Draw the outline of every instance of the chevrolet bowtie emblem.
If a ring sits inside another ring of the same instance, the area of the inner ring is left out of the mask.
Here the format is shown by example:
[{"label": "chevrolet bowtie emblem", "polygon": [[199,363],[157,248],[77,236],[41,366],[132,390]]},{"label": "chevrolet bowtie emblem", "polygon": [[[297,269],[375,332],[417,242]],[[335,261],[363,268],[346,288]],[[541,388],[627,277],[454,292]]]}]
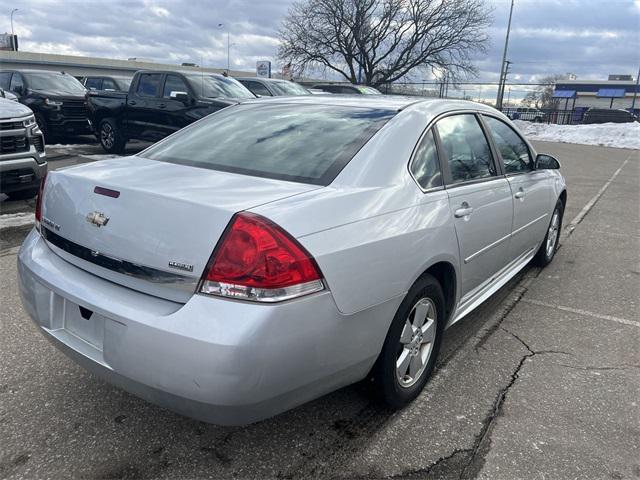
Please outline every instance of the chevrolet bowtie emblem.
[{"label": "chevrolet bowtie emblem", "polygon": [[88,222],[98,227],[105,226],[106,226],[109,220],[109,217],[106,217],[103,213],[99,212],[90,212],[86,217],[87,222]]}]

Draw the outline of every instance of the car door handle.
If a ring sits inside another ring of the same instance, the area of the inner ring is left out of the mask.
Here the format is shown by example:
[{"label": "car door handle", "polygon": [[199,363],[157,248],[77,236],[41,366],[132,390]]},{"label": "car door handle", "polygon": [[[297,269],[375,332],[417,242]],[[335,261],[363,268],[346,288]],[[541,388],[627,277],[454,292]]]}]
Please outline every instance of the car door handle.
[{"label": "car door handle", "polygon": [[161,110],[162,109],[166,108],[166,104],[164,103],[160,103],[162,104],[158,104],[158,106]]},{"label": "car door handle", "polygon": [[454,215],[456,218],[460,218],[465,217],[472,214],[473,212],[473,208],[469,206],[469,204],[465,202],[461,205],[461,207],[455,210]]},{"label": "car door handle", "polygon": [[131,105],[135,105],[138,103],[135,101],[129,101],[129,104]]},{"label": "car door handle", "polygon": [[516,199],[521,199],[525,197],[525,193],[521,188],[520,190],[516,192],[514,196],[515,196]]}]

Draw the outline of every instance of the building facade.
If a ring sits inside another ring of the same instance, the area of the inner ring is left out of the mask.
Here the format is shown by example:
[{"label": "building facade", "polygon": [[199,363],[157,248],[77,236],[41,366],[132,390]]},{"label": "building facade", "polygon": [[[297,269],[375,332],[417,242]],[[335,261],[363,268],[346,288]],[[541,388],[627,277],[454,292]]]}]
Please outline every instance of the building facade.
[{"label": "building facade", "polygon": [[640,108],[640,90],[634,78],[630,76],[626,76],[627,80],[605,80],[601,81],[589,80],[567,80],[558,82],[555,86],[554,97],[560,100],[563,107],[566,102],[568,108],[575,107],[586,107],[605,108],[628,109],[632,108],[633,97],[635,92],[637,96],[635,105],[635,109]]}]

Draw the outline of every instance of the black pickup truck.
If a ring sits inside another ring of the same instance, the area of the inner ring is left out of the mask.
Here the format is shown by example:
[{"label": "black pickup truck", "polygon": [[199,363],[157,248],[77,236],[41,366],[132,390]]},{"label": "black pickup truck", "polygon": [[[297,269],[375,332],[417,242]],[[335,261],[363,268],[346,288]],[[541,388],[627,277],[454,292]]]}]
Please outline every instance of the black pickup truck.
[{"label": "black pickup truck", "polygon": [[87,118],[85,106],[85,87],[72,76],[63,72],[36,70],[1,70],[0,75],[0,88],[10,91],[17,96],[19,102],[29,107],[35,114],[36,121],[48,142],[52,142],[52,137],[74,135],[90,134],[91,130]]},{"label": "black pickup truck", "polygon": [[94,131],[104,150],[110,153],[121,153],[129,139],[156,141],[211,113],[248,98],[256,98],[251,92],[234,79],[216,74],[199,72],[151,71],[137,71],[134,76],[128,92],[92,91],[87,93],[86,99],[88,116]]}]

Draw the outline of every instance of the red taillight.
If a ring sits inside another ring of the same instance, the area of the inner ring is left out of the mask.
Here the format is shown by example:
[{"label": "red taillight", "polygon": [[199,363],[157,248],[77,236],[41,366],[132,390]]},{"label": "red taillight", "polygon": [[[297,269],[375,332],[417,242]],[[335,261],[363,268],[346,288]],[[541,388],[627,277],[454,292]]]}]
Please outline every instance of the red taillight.
[{"label": "red taillight", "polygon": [[279,226],[265,218],[252,213],[240,213],[235,215],[214,252],[202,280],[201,292],[211,294],[268,302],[279,301],[319,291],[324,288],[320,271],[311,255],[292,237]]},{"label": "red taillight", "polygon": [[36,201],[35,214],[35,225],[37,230],[40,231],[40,224],[42,216],[42,203],[44,192],[44,188],[46,180],[47,175],[46,174],[41,178],[38,192]]}]

